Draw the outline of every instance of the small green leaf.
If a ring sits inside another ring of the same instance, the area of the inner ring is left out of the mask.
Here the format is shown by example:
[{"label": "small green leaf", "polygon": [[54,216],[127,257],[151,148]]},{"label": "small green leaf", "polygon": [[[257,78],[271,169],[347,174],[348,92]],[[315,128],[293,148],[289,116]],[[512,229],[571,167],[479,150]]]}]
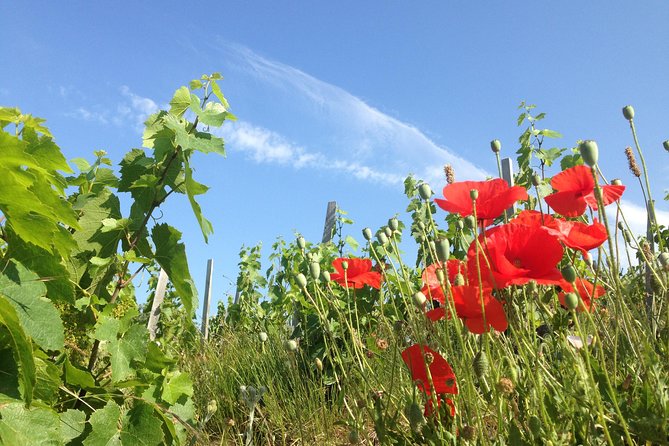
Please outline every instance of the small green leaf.
[{"label": "small green leaf", "polygon": [[191,102],[191,94],[188,88],[183,86],[177,89],[170,103],[170,114],[181,117],[190,106]]},{"label": "small green leaf", "polygon": [[109,401],[104,408],[96,410],[91,416],[89,422],[91,426],[92,430],[83,442],[84,446],[122,446],[120,434],[121,434],[119,427],[121,418],[121,409],[114,401]]},{"label": "small green leaf", "polygon": [[189,396],[189,397],[193,395],[193,384],[187,373],[181,372],[169,373],[163,385],[162,399],[171,405],[176,404],[178,399],[183,395]]}]

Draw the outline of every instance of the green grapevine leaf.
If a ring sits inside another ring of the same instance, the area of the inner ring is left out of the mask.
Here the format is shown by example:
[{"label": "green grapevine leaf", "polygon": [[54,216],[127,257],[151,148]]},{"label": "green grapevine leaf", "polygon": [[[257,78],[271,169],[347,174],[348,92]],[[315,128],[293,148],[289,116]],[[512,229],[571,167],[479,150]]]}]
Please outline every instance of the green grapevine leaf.
[{"label": "green grapevine leaf", "polygon": [[181,233],[166,223],[155,225],[152,231],[152,239],[156,247],[155,258],[158,263],[167,273],[188,314],[193,314],[197,305],[197,296],[195,287],[190,274],[184,244],[180,243]]},{"label": "green grapevine leaf", "polygon": [[36,371],[31,342],[27,337],[20,323],[19,318],[14,308],[4,296],[0,293],[0,323],[6,327],[9,333],[16,361],[21,367],[20,381],[23,386],[22,388],[23,398],[26,404],[30,406],[33,396],[33,390],[36,378]]},{"label": "green grapevine leaf", "polygon": [[39,407],[25,408],[22,404],[17,402],[0,406],[0,443],[6,446],[47,445],[53,445],[64,444],[64,439],[61,430],[61,421],[57,413],[50,409]]},{"label": "green grapevine leaf", "polygon": [[171,405],[176,404],[178,399],[183,395],[192,396],[193,394],[193,385],[191,379],[187,373],[177,371],[168,375],[163,385],[163,389],[161,398]]},{"label": "green grapevine leaf", "polygon": [[191,97],[192,95],[187,87],[183,86],[177,89],[170,103],[171,107],[169,113],[174,115],[178,117],[181,117],[191,105]]},{"label": "green grapevine leaf", "polygon": [[46,293],[46,286],[41,282],[36,274],[28,270],[22,265],[11,260],[0,275],[0,288],[2,294],[14,308],[24,330],[38,345],[46,350],[62,350],[64,343],[64,329],[60,314],[51,301],[44,297]]},{"label": "green grapevine leaf", "polygon": [[119,426],[121,418],[121,409],[114,401],[109,401],[104,408],[96,410],[91,416],[89,421],[92,428],[91,432],[86,438],[83,443],[84,446],[122,446]]}]

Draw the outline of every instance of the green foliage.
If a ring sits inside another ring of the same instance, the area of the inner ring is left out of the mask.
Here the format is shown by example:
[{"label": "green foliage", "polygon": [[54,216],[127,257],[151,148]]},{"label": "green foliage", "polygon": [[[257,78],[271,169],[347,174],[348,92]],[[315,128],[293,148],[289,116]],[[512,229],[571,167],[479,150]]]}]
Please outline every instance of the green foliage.
[{"label": "green foliage", "polygon": [[[213,136],[200,126],[218,126],[233,117],[217,83],[221,75],[215,74],[191,83],[203,96],[189,92],[188,87],[179,88],[171,102],[171,112],[161,111],[148,118],[144,135],[145,149],[133,149],[122,159],[118,178],[105,151],[96,152],[92,163],[80,158],[72,161],[79,171],[74,174],[41,119],[22,114],[17,108],[0,108],[0,375],[0,443],[11,445],[39,444],[130,445],[184,444],[196,425],[192,382],[188,374],[180,371],[171,352],[150,341],[145,319],[139,314],[132,280],[138,273],[157,264],[167,272],[173,285],[170,309],[184,316],[167,324],[183,324],[182,333],[189,330],[198,300],[179,231],[165,223],[151,225],[153,214],[172,193],[186,195],[205,238],[213,231],[194,198],[208,189],[193,178],[192,152],[224,154],[222,139]],[[122,216],[119,193],[129,193],[132,200],[129,216]],[[159,334],[166,341],[174,339],[174,334],[166,326]],[[183,118],[188,110],[196,115],[194,123]]]}]

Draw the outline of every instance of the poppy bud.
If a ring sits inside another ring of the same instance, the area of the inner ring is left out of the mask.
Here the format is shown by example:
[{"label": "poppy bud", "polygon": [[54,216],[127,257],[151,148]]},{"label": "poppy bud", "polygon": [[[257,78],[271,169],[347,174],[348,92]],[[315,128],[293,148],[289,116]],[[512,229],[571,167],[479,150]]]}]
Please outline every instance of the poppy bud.
[{"label": "poppy bud", "polygon": [[298,273],[295,277],[297,283],[300,288],[306,288],[307,284],[307,280],[303,273]]},{"label": "poppy bud", "polygon": [[541,183],[541,178],[538,174],[534,173],[532,177],[532,184],[534,187],[538,187]]},{"label": "poppy bud", "polygon": [[445,275],[443,270],[441,269],[437,269],[435,272],[436,277],[439,282],[440,283],[444,283],[445,279]]},{"label": "poppy bud", "polygon": [[330,276],[330,272],[328,271],[322,271],[321,274],[321,278],[327,283],[328,281],[329,283],[331,279]]},{"label": "poppy bud", "polygon": [[420,196],[423,200],[429,200],[432,195],[432,191],[430,187],[427,183],[422,183],[419,187],[418,191]]},{"label": "poppy bud", "polygon": [[261,332],[260,331],[259,336],[260,341],[264,343],[265,342],[268,340],[268,334],[265,332]]},{"label": "poppy bud", "polygon": [[465,285],[465,281],[464,277],[461,273],[457,273],[454,278],[454,286],[461,286]]},{"label": "poppy bud", "polygon": [[388,238],[384,232],[379,232],[377,235],[377,239],[380,244],[382,245],[386,245],[388,242]]},{"label": "poppy bud", "polygon": [[419,292],[414,293],[412,297],[413,302],[417,307],[422,309],[425,304],[427,299],[426,297],[422,292],[418,291]]},{"label": "poppy bud", "polygon": [[579,143],[579,150],[580,154],[584,161],[588,166],[592,167],[596,165],[598,160],[598,147],[596,142],[592,140],[587,140]]},{"label": "poppy bud", "polygon": [[490,143],[491,150],[495,153],[499,153],[501,149],[501,142],[497,139],[493,140]]},{"label": "poppy bud", "polygon": [[384,232],[387,237],[390,238],[392,237],[393,233],[392,229],[387,226],[386,225],[383,229]]},{"label": "poppy bud", "polygon": [[630,244],[631,242],[632,237],[630,232],[627,230],[623,230],[623,238],[627,244]]},{"label": "poppy bud", "polygon": [[464,222],[465,226],[470,229],[473,230],[476,228],[476,222],[475,218],[471,215],[465,217]]},{"label": "poppy bud", "polygon": [[297,239],[297,244],[300,249],[304,249],[306,245],[306,241],[305,241],[304,237],[300,236]]},{"label": "poppy bud", "polygon": [[659,256],[659,261],[665,271],[669,271],[669,253],[665,252],[662,252]]},{"label": "poppy bud", "polygon": [[212,400],[208,403],[206,411],[209,416],[210,416],[214,414],[217,410],[217,402],[216,400]]},{"label": "poppy bud", "polygon": [[347,270],[349,265],[347,261],[342,261],[341,264],[342,269],[345,271]]},{"label": "poppy bud", "polygon": [[315,360],[315,365],[318,371],[321,372],[323,371],[323,364],[321,359],[317,358]]},{"label": "poppy bud", "polygon": [[371,229],[367,227],[368,228],[364,228],[362,232],[364,237],[367,241],[369,241],[371,240],[373,235]]},{"label": "poppy bud", "polygon": [[475,372],[478,378],[480,379],[486,376],[489,372],[489,362],[485,351],[481,350],[476,355],[474,359],[473,366]]},{"label": "poppy bud", "polygon": [[621,221],[619,221],[617,225],[618,229],[622,231],[625,229],[624,226],[623,222]]},{"label": "poppy bud", "polygon": [[388,220],[388,227],[393,231],[397,231],[399,227],[399,222],[397,218],[392,218]]},{"label": "poppy bud", "polygon": [[617,178],[615,180],[614,178],[611,182],[612,185],[616,185],[618,186],[623,185],[622,180]]},{"label": "poppy bud", "polygon": [[442,262],[446,262],[450,255],[450,247],[448,239],[441,239],[436,241],[436,250],[438,259]]},{"label": "poppy bud", "polygon": [[316,262],[312,262],[309,266],[310,274],[312,279],[314,280],[318,280],[320,276],[321,271],[320,264]]},{"label": "poppy bud", "polygon": [[574,310],[578,307],[580,301],[579,297],[576,293],[570,292],[565,295],[565,304],[568,309],[573,311]]},{"label": "poppy bud", "polygon": [[458,220],[457,219],[456,225],[458,229],[462,230],[464,227],[464,223],[462,219]]},{"label": "poppy bud", "polygon": [[473,201],[478,199],[479,193],[477,189],[471,189],[470,192],[470,196]]},{"label": "poppy bud", "polygon": [[562,276],[567,282],[571,283],[575,282],[576,278],[576,272],[572,265],[567,265],[561,269]]},{"label": "poppy bud", "polygon": [[297,343],[296,341],[291,339],[292,340],[286,340],[284,343],[284,347],[287,351],[292,352],[296,351],[298,347]]},{"label": "poppy bud", "polygon": [[665,150],[669,152],[669,140],[666,140],[663,142],[663,146]]},{"label": "poppy bud", "polygon": [[422,231],[424,231],[426,227],[425,223],[421,221],[418,221],[417,223],[417,227]]},{"label": "poppy bud", "polygon": [[626,105],[628,106],[623,107],[622,112],[623,112],[623,116],[629,121],[633,120],[635,113],[634,108],[630,105]]}]

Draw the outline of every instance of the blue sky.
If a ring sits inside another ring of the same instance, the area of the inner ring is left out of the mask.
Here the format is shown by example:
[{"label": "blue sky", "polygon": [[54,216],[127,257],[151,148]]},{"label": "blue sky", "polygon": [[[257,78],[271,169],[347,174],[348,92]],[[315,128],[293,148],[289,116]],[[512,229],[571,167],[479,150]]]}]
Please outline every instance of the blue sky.
[{"label": "blue sky", "polygon": [[[669,157],[660,144],[669,137],[669,4],[665,1],[514,2],[372,1],[305,2],[250,1],[208,2],[16,2],[0,11],[0,50],[3,56],[0,73],[0,103],[44,117],[67,158],[91,157],[94,150],[104,149],[118,162],[126,151],[141,144],[141,123],[146,116],[168,102],[175,89],[203,73],[223,72],[222,88],[239,120],[223,129],[229,157],[202,156],[195,159],[196,178],[212,188],[202,200],[203,213],[214,223],[215,232],[206,246],[184,196],[165,207],[165,219],[183,231],[196,284],[202,293],[206,258],[215,260],[214,300],[233,292],[239,247],[263,241],[265,254],[278,235],[291,239],[296,230],[312,241],[320,241],[327,202],[335,199],[356,223],[350,233],[360,240],[361,227],[376,228],[407,207],[401,180],[410,172],[429,180],[436,192],[444,186],[440,172],[444,163],[454,164],[457,180],[481,179],[497,170],[488,142],[496,137],[503,142],[503,155],[513,156],[521,130],[515,124],[518,103],[526,99],[548,114],[544,126],[562,132],[561,147],[571,146],[579,139],[595,139],[599,143],[602,169],[609,178],[620,177],[630,186],[624,198],[630,216],[641,228],[640,194],[628,172],[622,150],[633,142],[620,108],[629,103],[636,108],[636,123],[650,168],[654,197],[660,201],[669,185]],[[669,220],[666,202],[658,204],[665,225]]]}]

